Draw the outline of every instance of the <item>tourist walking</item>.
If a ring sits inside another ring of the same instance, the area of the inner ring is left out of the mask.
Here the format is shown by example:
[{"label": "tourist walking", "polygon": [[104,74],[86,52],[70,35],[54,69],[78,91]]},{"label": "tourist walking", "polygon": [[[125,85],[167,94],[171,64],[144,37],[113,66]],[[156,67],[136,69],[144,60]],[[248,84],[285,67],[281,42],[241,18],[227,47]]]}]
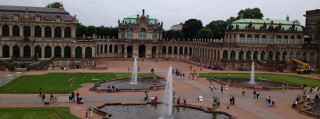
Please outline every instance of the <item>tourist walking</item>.
[{"label": "tourist walking", "polygon": [[41,98],[42,94],[42,88],[40,88],[39,91],[39,96],[37,97]]},{"label": "tourist walking", "polygon": [[76,93],[72,92],[72,101],[75,102],[75,94]]},{"label": "tourist walking", "polygon": [[89,118],[93,118],[93,106],[92,108],[90,104],[88,108],[89,114]]},{"label": "tourist walking", "polygon": [[118,84],[116,86],[116,92],[119,92],[119,88],[120,88]]},{"label": "tourist walking", "polygon": [[257,100],[259,97],[260,93],[257,91]]},{"label": "tourist walking", "polygon": [[242,96],[244,96],[246,91],[245,88],[246,87],[243,87],[242,92]]},{"label": "tourist walking", "polygon": [[232,100],[233,102],[233,98],[231,94],[229,98],[230,104],[231,105],[233,104]]},{"label": "tourist walking", "polygon": [[213,85],[211,83],[209,87],[211,91],[212,94],[213,90]]},{"label": "tourist walking", "polygon": [[223,95],[223,85],[221,85],[221,92]]},{"label": "tourist walking", "polygon": [[52,93],[50,93],[50,102],[53,103],[54,103],[54,97]]},{"label": "tourist walking", "polygon": [[235,105],[235,95],[233,93],[232,98],[232,105]]},{"label": "tourist walking", "polygon": [[78,91],[76,94],[77,103],[79,99],[80,97],[80,95]]},{"label": "tourist walking", "polygon": [[180,97],[178,97],[177,99],[177,103],[179,106],[180,102]]},{"label": "tourist walking", "polygon": [[70,91],[69,93],[69,102],[73,101],[72,100],[72,95]]},{"label": "tourist walking", "polygon": [[43,92],[41,96],[42,102],[42,106],[44,103],[44,101],[46,97],[44,93]]},{"label": "tourist walking", "polygon": [[272,102],[271,107],[275,106],[273,107],[277,106],[275,104],[275,98],[272,98]]},{"label": "tourist walking", "polygon": [[256,99],[256,95],[257,93],[255,88],[253,92],[254,98],[255,99]]},{"label": "tourist walking", "polygon": [[270,95],[267,99],[268,105],[268,107],[271,107],[271,99]]}]

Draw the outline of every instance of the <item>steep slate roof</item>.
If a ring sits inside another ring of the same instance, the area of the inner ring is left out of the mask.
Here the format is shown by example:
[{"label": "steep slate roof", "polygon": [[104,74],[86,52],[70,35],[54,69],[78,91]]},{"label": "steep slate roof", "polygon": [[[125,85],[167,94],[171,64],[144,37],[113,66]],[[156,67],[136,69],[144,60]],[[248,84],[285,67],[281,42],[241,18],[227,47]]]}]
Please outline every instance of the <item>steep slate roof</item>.
[{"label": "steep slate roof", "polygon": [[[122,22],[122,23],[126,23],[124,22],[128,23],[137,24],[137,15],[130,15],[132,16],[125,17]],[[149,17],[148,15],[149,23],[150,24],[156,24],[160,22],[155,18],[150,16]]]},{"label": "steep slate roof", "polygon": [[70,22],[74,19],[73,18],[68,12],[63,9],[59,8],[54,8],[36,7],[18,6],[8,6],[0,5],[0,14],[2,19],[9,19],[10,16],[14,16],[15,12],[16,12],[21,15],[26,15],[26,9],[28,9],[28,13],[32,16],[35,16],[38,12],[40,16],[43,16],[45,21],[50,21],[54,19],[58,14],[63,18],[65,22]]},{"label": "steep slate roof", "polygon": [[[236,25],[239,25],[239,29],[246,29],[246,25],[247,27],[250,23],[250,22],[253,24],[251,25],[255,27],[255,29],[260,29],[260,27],[264,25],[265,22],[267,26],[267,29],[271,24],[271,22],[273,22],[273,26],[275,27],[279,26],[279,24],[280,22],[282,27],[281,29],[285,30],[283,31],[288,31],[291,26],[292,28],[292,26],[294,23],[290,21],[284,20],[273,20],[265,19],[267,20],[261,19],[240,19],[238,20],[237,20],[233,22],[232,23],[233,29],[236,29]],[[295,28],[297,28],[297,31],[303,31],[302,27],[296,25]]]}]

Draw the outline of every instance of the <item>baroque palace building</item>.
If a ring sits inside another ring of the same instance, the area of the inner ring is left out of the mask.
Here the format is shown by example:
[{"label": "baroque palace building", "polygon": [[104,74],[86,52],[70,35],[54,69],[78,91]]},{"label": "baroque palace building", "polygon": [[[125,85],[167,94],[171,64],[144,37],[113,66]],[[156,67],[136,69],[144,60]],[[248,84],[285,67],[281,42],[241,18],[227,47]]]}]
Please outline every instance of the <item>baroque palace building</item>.
[{"label": "baroque palace building", "polygon": [[0,56],[0,64],[10,69],[18,68],[39,69],[46,69],[49,67],[55,67],[66,66],[79,68],[82,67],[91,67],[95,53],[95,41],[84,41],[76,40],[76,28],[77,20],[75,16],[72,16],[62,8],[23,7],[17,6],[0,6],[0,45],[1,49]]},{"label": "baroque palace building", "polygon": [[229,69],[238,69],[246,66],[250,66],[252,61],[258,63],[256,69],[273,71],[278,70],[282,71],[288,67],[286,58],[294,58],[308,63],[311,65],[319,65],[320,56],[318,40],[313,38],[319,35],[319,10],[307,11],[306,18],[306,35],[301,26],[297,26],[287,18],[286,20],[240,19],[227,26],[224,39],[167,39],[163,38],[163,23],[155,18],[145,14],[144,9],[141,14],[133,15],[118,21],[118,39],[106,37],[94,36],[90,39],[82,40],[76,39],[76,29],[77,19],[62,8],[17,7],[15,6],[0,6],[0,50],[0,67],[9,69],[21,67],[26,67],[29,69],[45,69],[65,66],[72,68],[95,68],[95,60],[99,58],[131,59],[136,57],[149,59],[150,58],[171,59],[183,61],[202,63],[209,67],[223,66]]}]

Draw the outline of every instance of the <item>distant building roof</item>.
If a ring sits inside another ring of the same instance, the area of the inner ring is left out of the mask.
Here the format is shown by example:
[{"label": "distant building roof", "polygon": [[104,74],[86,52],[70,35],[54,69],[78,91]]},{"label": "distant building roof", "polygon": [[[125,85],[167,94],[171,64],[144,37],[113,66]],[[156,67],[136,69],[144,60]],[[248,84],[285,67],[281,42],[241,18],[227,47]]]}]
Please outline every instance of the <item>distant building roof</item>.
[{"label": "distant building roof", "polygon": [[171,26],[171,28],[169,29],[174,30],[181,30],[183,26],[183,24],[182,23],[175,25]]},{"label": "distant building roof", "polygon": [[[267,28],[272,25],[271,24],[275,27],[278,27],[281,22],[281,24],[282,30],[286,31],[290,30],[290,29],[294,23],[290,21],[284,20],[278,20],[262,19],[240,19],[235,21],[230,25],[232,25],[232,29],[236,29],[237,24],[238,26],[238,28],[241,29],[246,29],[250,23],[251,21],[252,26],[256,29],[260,29],[264,24],[265,22],[267,26]],[[296,31],[303,31],[302,27],[295,24],[295,27]]]},{"label": "distant building roof", "polygon": [[21,15],[26,15],[27,9],[29,15],[34,16],[37,14],[38,14],[43,17],[45,21],[49,21],[54,20],[52,19],[56,17],[56,15],[60,15],[64,20],[65,21],[72,21],[73,19],[73,18],[68,12],[61,8],[54,8],[38,7],[20,6],[8,6],[0,5],[0,14],[2,19],[8,19],[11,17],[9,16],[14,16],[15,13],[17,13]]},{"label": "distant building roof", "polygon": [[[137,24],[137,21],[138,15],[130,15],[132,16],[125,17],[122,22],[123,23],[128,23]],[[146,17],[149,19],[149,24],[155,24],[159,23],[158,19],[155,18],[147,15]]]}]

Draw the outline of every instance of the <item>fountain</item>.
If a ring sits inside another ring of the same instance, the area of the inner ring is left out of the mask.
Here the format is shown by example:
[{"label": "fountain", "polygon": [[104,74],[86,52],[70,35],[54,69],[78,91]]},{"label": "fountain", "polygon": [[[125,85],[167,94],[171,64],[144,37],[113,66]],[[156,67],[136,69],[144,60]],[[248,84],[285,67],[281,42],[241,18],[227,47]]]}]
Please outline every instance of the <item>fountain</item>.
[{"label": "fountain", "polygon": [[172,109],[173,97],[173,87],[172,83],[173,85],[172,80],[172,67],[170,66],[168,71],[167,74],[167,81],[165,90],[164,99],[163,98],[164,103],[168,104],[168,106],[163,106],[162,113],[162,117],[171,117],[172,113]]},{"label": "fountain", "polygon": [[254,60],[252,63],[251,73],[250,82],[248,83],[255,84],[255,80],[254,77],[255,79],[254,74]]},{"label": "fountain", "polygon": [[137,58],[135,58],[133,67],[132,72],[131,83],[129,84],[137,84],[137,69],[138,71],[137,64]]}]

